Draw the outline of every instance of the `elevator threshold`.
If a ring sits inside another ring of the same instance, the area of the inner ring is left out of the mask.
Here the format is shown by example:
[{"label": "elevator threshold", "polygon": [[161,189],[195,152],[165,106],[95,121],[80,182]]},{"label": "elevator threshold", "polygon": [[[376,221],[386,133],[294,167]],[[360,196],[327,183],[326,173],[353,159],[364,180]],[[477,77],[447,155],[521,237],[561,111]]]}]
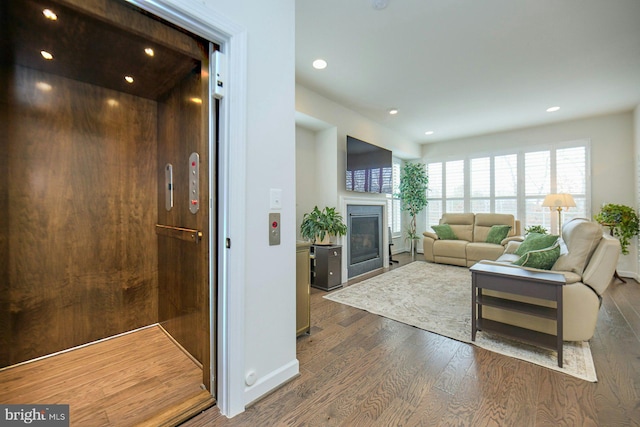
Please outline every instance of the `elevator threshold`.
[{"label": "elevator threshold", "polygon": [[215,404],[215,400],[202,384],[202,367],[157,324],[148,327],[0,370],[0,404],[68,404],[70,412],[70,426],[175,426]]}]

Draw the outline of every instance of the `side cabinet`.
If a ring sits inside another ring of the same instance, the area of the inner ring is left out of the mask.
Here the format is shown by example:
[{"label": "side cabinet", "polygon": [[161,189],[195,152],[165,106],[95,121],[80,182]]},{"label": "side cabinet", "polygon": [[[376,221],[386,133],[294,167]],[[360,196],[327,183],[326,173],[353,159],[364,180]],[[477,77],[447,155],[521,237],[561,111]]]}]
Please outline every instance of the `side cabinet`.
[{"label": "side cabinet", "polygon": [[298,242],[296,253],[296,337],[310,332],[310,243],[302,242]]},{"label": "side cabinet", "polygon": [[311,245],[311,285],[312,287],[328,291],[342,286],[341,275],[341,270],[342,248],[340,245],[331,245],[327,246],[319,245]]}]

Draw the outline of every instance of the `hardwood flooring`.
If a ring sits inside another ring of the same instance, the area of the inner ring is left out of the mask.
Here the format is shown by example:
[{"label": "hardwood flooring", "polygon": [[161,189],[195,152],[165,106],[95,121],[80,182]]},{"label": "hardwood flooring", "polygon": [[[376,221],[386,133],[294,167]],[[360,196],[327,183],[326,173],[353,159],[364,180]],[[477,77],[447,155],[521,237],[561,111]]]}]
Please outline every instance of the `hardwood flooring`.
[{"label": "hardwood flooring", "polygon": [[[311,305],[312,329],[310,335],[298,338],[297,346],[301,375],[248,408],[245,412],[231,419],[223,417],[215,406],[182,425],[190,427],[211,426],[603,426],[640,426],[640,285],[631,279],[627,284],[613,283],[605,294],[596,332],[591,344],[599,383],[590,383],[532,364],[500,355],[322,298],[327,293],[312,288]],[[408,254],[393,255],[402,265],[412,261]]]},{"label": "hardwood flooring", "polygon": [[71,426],[88,427],[92,426],[175,425],[187,419],[182,414],[186,412],[190,415],[197,414],[214,403],[209,393],[201,388],[202,378],[202,368],[170,339],[158,325],[38,360],[0,370],[0,404],[69,404]]}]

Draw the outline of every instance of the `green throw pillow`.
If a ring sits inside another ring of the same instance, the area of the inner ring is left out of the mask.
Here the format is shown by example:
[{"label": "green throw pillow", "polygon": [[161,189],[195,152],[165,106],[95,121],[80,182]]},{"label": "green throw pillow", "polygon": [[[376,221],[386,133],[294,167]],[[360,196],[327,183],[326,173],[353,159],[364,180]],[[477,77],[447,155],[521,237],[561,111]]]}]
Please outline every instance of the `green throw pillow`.
[{"label": "green throw pillow", "polygon": [[560,245],[556,242],[553,246],[538,250],[535,250],[527,252],[517,260],[512,263],[520,266],[548,270],[550,270],[560,256]]},{"label": "green throw pillow", "polygon": [[486,243],[500,244],[504,238],[506,238],[512,226],[506,225],[493,225],[490,230],[488,234],[486,239]]},{"label": "green throw pillow", "polygon": [[436,225],[432,226],[432,228],[435,232],[440,240],[458,240],[457,236],[455,234],[451,228],[450,225],[446,224],[441,224],[443,225]]},{"label": "green throw pillow", "polygon": [[530,251],[533,251],[551,247],[556,243],[559,237],[558,235],[551,235],[536,233],[529,233],[524,240],[516,250],[514,254],[521,256]]}]

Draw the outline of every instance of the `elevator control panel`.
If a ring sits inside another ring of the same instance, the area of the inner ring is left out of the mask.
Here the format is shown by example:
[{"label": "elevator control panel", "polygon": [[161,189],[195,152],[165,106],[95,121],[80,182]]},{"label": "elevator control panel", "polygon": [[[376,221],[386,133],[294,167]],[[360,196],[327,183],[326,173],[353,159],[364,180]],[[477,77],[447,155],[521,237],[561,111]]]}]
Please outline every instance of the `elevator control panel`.
[{"label": "elevator control panel", "polygon": [[276,245],[280,245],[280,236],[281,232],[280,221],[280,213],[269,213],[269,245],[271,246]]},{"label": "elevator control panel", "polygon": [[165,207],[168,212],[173,208],[174,201],[173,196],[174,187],[173,189],[173,167],[171,163],[167,163],[165,167]]},{"label": "elevator control panel", "polygon": [[189,199],[189,209],[192,214],[196,214],[199,210],[200,203],[199,192],[199,154],[195,152],[192,152],[189,158]]}]

